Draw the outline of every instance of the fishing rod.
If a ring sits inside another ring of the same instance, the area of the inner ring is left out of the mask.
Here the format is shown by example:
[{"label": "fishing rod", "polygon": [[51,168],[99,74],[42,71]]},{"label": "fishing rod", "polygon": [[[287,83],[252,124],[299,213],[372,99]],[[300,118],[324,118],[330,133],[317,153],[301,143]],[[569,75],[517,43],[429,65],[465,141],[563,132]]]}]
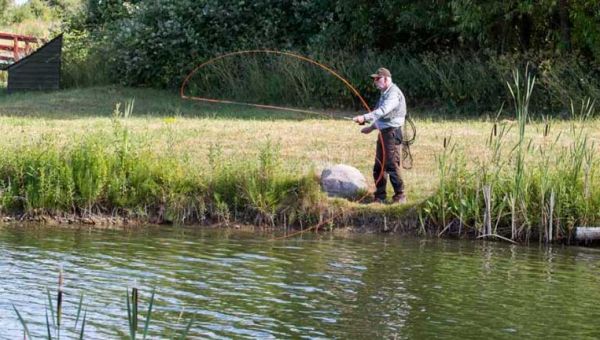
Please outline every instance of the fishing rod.
[{"label": "fishing rod", "polygon": [[[332,75],[341,81],[360,101],[366,112],[370,112],[371,110],[368,104],[355,87],[351,83],[330,67],[324,64],[302,55],[289,52],[265,49],[256,49],[254,50],[246,50],[227,53],[208,60],[195,67],[184,79],[180,88],[180,97],[184,99],[214,103],[233,104],[262,108],[291,111],[292,112],[319,114],[324,114],[317,112],[281,106],[248,103],[235,101],[187,95],[185,91],[190,80],[199,70],[220,60],[229,57],[250,54],[264,54],[281,55],[298,59],[319,67]],[[340,212],[320,222],[313,226],[284,236],[271,239],[272,241],[295,236],[311,230],[317,230],[342,214]],[[376,161],[381,165],[381,170],[374,182],[376,186],[383,178],[385,172],[386,154],[384,146],[383,136],[380,132],[378,135],[378,143],[380,143],[382,151],[382,160],[376,157]],[[414,129],[414,123],[410,120],[413,131],[413,138],[409,141],[403,142],[403,150],[407,150],[407,155],[410,156],[410,162],[412,167],[412,158],[409,147],[414,141],[416,134],[416,129]],[[363,201],[369,194],[367,191],[363,196],[358,199],[359,202]],[[347,119],[353,120],[349,117],[343,117]]]},{"label": "fishing rod", "polygon": [[[416,127],[414,122],[411,116],[407,113],[405,119],[404,130],[402,134],[403,140],[401,141],[402,149],[402,167],[408,170],[412,169],[412,165],[413,159],[410,147],[414,142],[416,138]],[[353,120],[353,118],[351,117],[344,116],[343,119],[348,120]],[[412,137],[406,139],[407,135]],[[364,125],[364,123],[358,125]],[[411,133],[407,133],[408,130]]]}]

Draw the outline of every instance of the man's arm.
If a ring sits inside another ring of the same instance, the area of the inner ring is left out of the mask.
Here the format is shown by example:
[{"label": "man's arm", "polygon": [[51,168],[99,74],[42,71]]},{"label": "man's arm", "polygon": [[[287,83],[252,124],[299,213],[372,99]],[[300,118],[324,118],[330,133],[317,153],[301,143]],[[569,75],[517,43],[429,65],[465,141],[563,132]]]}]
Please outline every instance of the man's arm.
[{"label": "man's arm", "polygon": [[381,104],[377,109],[368,113],[364,115],[364,120],[369,121],[373,121],[385,116],[389,113],[400,104],[399,96],[395,92],[390,94]]}]

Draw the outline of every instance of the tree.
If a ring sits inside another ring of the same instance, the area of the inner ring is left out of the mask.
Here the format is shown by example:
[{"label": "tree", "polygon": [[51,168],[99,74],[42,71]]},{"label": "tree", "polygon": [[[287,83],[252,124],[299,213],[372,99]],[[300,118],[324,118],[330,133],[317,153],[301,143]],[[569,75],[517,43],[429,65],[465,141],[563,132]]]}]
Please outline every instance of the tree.
[{"label": "tree", "polygon": [[5,19],[6,13],[8,10],[11,4],[11,1],[9,0],[0,0],[0,24],[5,24]]},{"label": "tree", "polygon": [[579,50],[585,55],[595,58],[596,61],[600,61],[600,3],[594,0],[571,0],[569,10],[569,18],[572,24],[571,28],[573,48]]}]

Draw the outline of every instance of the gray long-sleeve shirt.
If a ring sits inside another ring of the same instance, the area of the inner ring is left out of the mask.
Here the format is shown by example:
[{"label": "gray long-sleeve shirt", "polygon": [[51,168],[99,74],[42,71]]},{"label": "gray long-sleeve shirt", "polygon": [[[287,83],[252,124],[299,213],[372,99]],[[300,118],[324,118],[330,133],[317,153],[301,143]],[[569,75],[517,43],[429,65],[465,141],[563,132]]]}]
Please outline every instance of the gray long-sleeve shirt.
[{"label": "gray long-sleeve shirt", "polygon": [[364,115],[365,120],[370,121],[374,121],[374,126],[379,130],[391,127],[398,127],[404,125],[406,114],[406,105],[404,96],[400,89],[396,85],[392,83],[381,95],[375,109],[369,113]]}]

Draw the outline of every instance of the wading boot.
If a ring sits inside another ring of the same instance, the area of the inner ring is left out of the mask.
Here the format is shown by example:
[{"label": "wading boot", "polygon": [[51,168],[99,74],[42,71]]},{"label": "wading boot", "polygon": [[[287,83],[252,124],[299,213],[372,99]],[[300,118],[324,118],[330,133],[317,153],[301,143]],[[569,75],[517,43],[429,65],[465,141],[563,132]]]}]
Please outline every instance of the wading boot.
[{"label": "wading boot", "polygon": [[407,201],[406,195],[402,193],[403,194],[398,194],[393,196],[393,203],[401,204],[405,204]]}]

